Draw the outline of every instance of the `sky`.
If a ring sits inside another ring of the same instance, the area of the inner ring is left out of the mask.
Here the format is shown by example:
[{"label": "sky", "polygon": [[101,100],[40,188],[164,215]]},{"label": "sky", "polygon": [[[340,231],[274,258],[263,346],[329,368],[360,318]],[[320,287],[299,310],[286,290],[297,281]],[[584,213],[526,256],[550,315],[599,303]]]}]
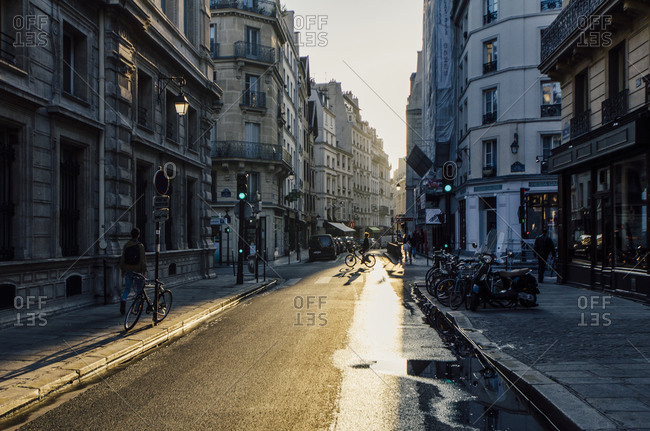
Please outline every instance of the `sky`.
[{"label": "sky", "polygon": [[393,172],[397,167],[399,158],[406,155],[406,142],[405,110],[410,90],[410,76],[417,68],[417,51],[421,50],[422,42],[423,0],[394,1],[380,0],[281,0],[286,9],[295,11],[296,17],[294,24],[302,34],[300,56],[309,55],[312,77],[319,83],[334,79],[342,83],[343,90],[352,92],[359,100],[362,116],[384,141],[384,151],[388,154]]}]

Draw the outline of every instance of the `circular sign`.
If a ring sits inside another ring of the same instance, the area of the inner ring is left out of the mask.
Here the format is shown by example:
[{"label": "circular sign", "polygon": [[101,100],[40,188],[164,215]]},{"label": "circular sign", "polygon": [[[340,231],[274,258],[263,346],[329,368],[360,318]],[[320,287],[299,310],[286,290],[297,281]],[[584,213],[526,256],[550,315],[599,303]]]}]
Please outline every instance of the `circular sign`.
[{"label": "circular sign", "polygon": [[166,174],[163,170],[158,170],[154,175],[153,179],[154,187],[157,193],[161,195],[167,194],[169,187],[169,179]]}]

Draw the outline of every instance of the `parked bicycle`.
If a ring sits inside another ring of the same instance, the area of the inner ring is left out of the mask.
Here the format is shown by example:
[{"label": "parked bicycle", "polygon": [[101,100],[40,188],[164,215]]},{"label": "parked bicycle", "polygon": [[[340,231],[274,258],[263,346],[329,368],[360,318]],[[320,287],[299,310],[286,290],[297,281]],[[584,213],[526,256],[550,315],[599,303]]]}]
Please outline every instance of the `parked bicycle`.
[{"label": "parked bicycle", "polygon": [[349,248],[349,253],[345,259],[345,264],[349,267],[354,267],[359,260],[368,267],[371,268],[375,265],[376,261],[376,257],[372,254],[368,253],[358,253],[358,249],[355,247],[351,247],[353,248]]},{"label": "parked bicycle", "polygon": [[[125,314],[124,327],[126,331],[132,329],[138,321],[144,308],[146,314],[153,313],[154,322],[160,322],[166,317],[170,310],[172,305],[172,294],[170,290],[163,287],[164,283],[159,280],[151,282],[147,282],[146,277],[142,274],[138,273],[134,273],[134,278],[142,280],[145,282],[142,290],[136,294],[131,305]],[[158,310],[154,312],[154,300],[150,298],[146,291],[148,289],[154,288],[154,294],[158,294]]]}]

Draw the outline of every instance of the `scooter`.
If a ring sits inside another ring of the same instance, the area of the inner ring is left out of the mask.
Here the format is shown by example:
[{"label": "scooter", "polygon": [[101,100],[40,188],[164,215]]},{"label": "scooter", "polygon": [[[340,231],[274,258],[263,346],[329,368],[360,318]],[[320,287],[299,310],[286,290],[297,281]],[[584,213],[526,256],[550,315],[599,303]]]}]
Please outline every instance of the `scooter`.
[{"label": "scooter", "polygon": [[537,296],[540,292],[538,288],[536,279],[531,275],[532,270],[528,268],[519,269],[512,271],[507,271],[491,272],[491,266],[494,261],[494,256],[486,254],[481,257],[482,266],[478,271],[473,280],[473,285],[468,298],[470,310],[475,311],[481,302],[485,305],[489,304],[496,307],[504,307],[516,308],[518,304],[527,307],[533,307],[537,306]]}]

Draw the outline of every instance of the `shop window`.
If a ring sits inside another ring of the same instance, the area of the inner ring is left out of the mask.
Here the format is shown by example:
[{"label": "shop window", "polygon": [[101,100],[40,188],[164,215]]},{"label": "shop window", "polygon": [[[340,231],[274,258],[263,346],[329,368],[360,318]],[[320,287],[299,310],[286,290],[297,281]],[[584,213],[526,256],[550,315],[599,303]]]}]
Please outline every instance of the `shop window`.
[{"label": "shop window", "polygon": [[526,219],[526,230],[527,238],[534,239],[541,235],[544,228],[547,228],[550,237],[556,245],[558,242],[557,229],[558,193],[537,193],[526,195],[526,206],[527,210]]},{"label": "shop window", "polygon": [[568,231],[569,245],[568,256],[569,260],[591,260],[591,253],[590,249],[592,232],[593,232],[591,220],[591,172],[587,171],[579,174],[575,174],[570,177],[570,190],[571,214]]},{"label": "shop window", "polygon": [[647,270],[647,229],[648,211],[646,166],[644,158],[637,158],[614,165],[614,215],[615,219],[614,240],[614,251],[616,266]]}]

